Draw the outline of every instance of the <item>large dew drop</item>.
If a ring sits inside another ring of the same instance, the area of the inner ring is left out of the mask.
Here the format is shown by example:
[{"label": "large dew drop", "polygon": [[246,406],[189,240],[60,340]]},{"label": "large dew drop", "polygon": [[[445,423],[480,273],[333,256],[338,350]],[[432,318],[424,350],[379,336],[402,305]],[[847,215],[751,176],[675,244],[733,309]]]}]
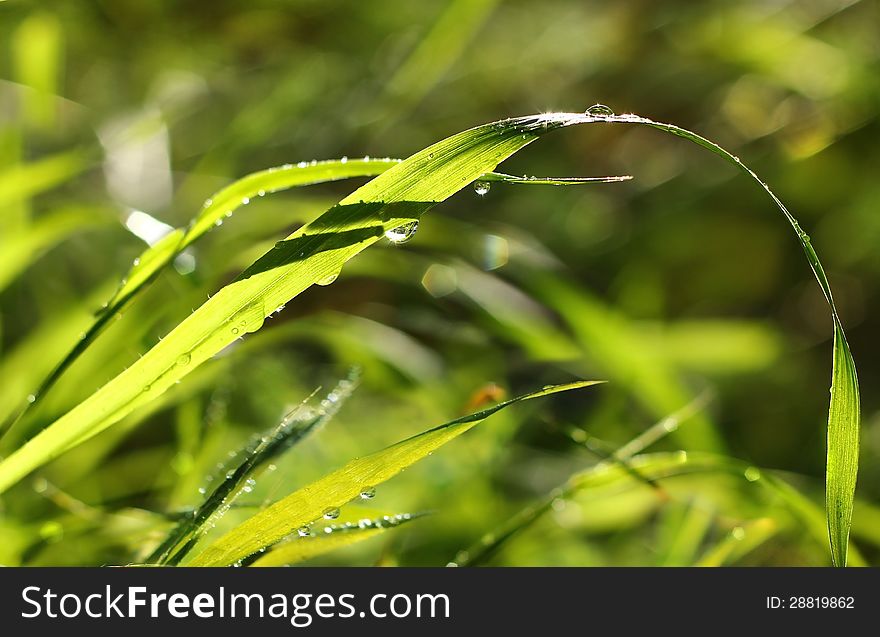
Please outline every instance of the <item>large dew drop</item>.
[{"label": "large dew drop", "polygon": [[611,117],[615,115],[614,111],[609,107],[603,104],[594,104],[588,108],[585,112],[586,115],[597,117]]},{"label": "large dew drop", "polygon": [[475,181],[474,184],[474,190],[476,194],[482,197],[486,195],[490,191],[491,185],[489,182],[483,181]]},{"label": "large dew drop", "polygon": [[338,272],[333,274],[329,275],[320,279],[316,281],[316,284],[322,286],[327,286],[333,283],[338,277]]},{"label": "large dew drop", "polygon": [[410,240],[415,234],[419,226],[419,221],[413,221],[388,230],[384,233],[386,238],[391,242],[395,244],[402,244]]}]

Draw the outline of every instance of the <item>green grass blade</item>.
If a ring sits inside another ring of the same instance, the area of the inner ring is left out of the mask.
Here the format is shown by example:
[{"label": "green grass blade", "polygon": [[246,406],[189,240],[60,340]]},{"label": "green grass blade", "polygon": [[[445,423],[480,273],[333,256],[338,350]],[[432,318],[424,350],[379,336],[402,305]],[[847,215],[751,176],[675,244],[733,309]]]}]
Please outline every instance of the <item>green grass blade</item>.
[{"label": "green grass blade", "polygon": [[321,518],[326,511],[336,509],[359,497],[362,492],[376,487],[500,410],[513,404],[555,393],[594,385],[598,381],[581,381],[573,383],[546,387],[541,390],[505,401],[485,410],[457,419],[429,430],[372,454],[351,461],[339,469],[287,496],[230,531],[204,550],[187,564],[193,566],[227,566],[238,562],[279,541],[301,527],[308,525]]},{"label": "green grass blade", "polygon": [[860,402],[858,383],[855,367],[840,320],[835,318],[834,357],[827,438],[826,509],[830,539],[834,565],[845,566],[847,562],[847,552],[859,458],[859,436]]}]

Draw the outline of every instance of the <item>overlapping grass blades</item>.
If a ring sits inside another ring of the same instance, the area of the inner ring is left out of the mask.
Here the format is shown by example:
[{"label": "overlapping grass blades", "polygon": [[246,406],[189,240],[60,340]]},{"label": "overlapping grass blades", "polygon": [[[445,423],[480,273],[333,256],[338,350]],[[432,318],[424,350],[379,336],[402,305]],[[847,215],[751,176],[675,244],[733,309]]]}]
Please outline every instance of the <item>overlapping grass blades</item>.
[{"label": "overlapping grass blades", "polygon": [[311,406],[308,399],[292,411],[272,430],[256,437],[231,457],[241,459],[233,469],[225,467],[217,485],[190,516],[184,518],[146,561],[172,565],[179,563],[213,521],[225,513],[241,493],[251,490],[249,484],[266,465],[311,433],[318,429],[334,416],[350,395],[357,381],[358,372],[353,370],[350,376],[342,381],[316,406]]},{"label": "overlapping grass blades", "polygon": [[[680,476],[708,473],[732,474],[741,477],[744,481],[771,492],[798,521],[807,535],[820,544],[824,544],[827,538],[825,524],[821,509],[786,482],[772,473],[759,470],[747,463],[735,459],[708,453],[661,452],[635,456],[629,462],[630,467],[654,481],[664,481]],[[496,553],[503,544],[530,526],[553,508],[553,503],[571,498],[588,490],[615,485],[627,486],[641,484],[619,463],[604,462],[573,476],[567,483],[533,504],[523,509],[507,521],[488,533],[472,546],[456,555],[453,564],[460,566],[479,565]],[[850,551],[851,562],[855,565],[865,565],[864,559],[853,547]]]},{"label": "overlapping grass blades", "polygon": [[192,566],[222,566],[233,565],[276,543],[298,529],[322,518],[326,514],[334,518],[342,506],[375,488],[498,411],[516,403],[560,392],[594,385],[598,381],[582,381],[563,385],[548,386],[538,391],[516,397],[479,412],[448,422],[372,454],[351,461],[339,469],[292,493],[230,531],[193,558],[188,564]]},{"label": "overlapping grass blades", "polygon": [[[458,133],[419,152],[364,185],[314,221],[296,231],[244,271],[236,281],[222,289],[137,362],[0,463],[0,492],[5,491],[28,473],[73,446],[99,433],[138,407],[150,401],[237,338],[261,328],[265,318],[312,284],[331,281],[340,271],[345,262],[395,228],[418,221],[427,210],[496,167],[502,161],[548,131],[577,124],[610,123],[646,125],[688,140],[727,160],[756,182],[768,195],[790,223],[829,304],[834,324],[834,352],[827,448],[826,507],[833,563],[845,565],[858,461],[859,398],[855,367],[824,271],[806,233],[770,188],[735,156],[705,138],[681,128],[633,115],[613,115],[608,108],[591,108],[585,113],[550,113],[495,122]],[[173,240],[176,246],[184,234]]]}]

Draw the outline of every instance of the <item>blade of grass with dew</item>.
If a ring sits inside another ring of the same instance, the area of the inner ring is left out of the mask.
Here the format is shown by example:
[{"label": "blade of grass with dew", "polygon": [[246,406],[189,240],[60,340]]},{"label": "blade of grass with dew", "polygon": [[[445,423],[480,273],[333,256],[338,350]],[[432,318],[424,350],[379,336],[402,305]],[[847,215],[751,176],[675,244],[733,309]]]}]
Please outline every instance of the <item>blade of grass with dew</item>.
[{"label": "blade of grass with dew", "polygon": [[288,566],[379,535],[389,529],[401,526],[425,515],[404,513],[374,517],[363,517],[354,522],[329,523],[317,532],[310,531],[309,536],[295,537],[278,545],[270,551],[262,555],[249,565],[257,567]]},{"label": "blade of grass with dew", "polygon": [[[219,191],[205,202],[203,207],[186,228],[174,229],[155,241],[138,257],[114,294],[102,307],[91,326],[85,331],[66,355],[32,394],[34,400],[28,402],[16,420],[19,420],[43,398],[65,372],[101,333],[106,326],[163,270],[191,245],[252,199],[292,188],[336,181],[351,178],[377,176],[403,160],[384,158],[346,159],[303,162],[270,168],[247,175]],[[479,178],[484,181],[531,185],[553,185],[560,186],[627,181],[631,176],[585,177],[522,177],[489,171]],[[2,289],[2,268],[0,268],[0,289]]]},{"label": "blade of grass with dew", "polygon": [[831,393],[827,429],[826,460],[826,513],[832,560],[835,566],[846,566],[847,553],[859,459],[860,399],[856,369],[826,274],[808,235],[784,204],[762,180],[736,156],[702,136],[674,125],[658,122],[632,114],[622,115],[602,115],[601,120],[616,123],[634,123],[648,126],[681,137],[701,146],[732,164],[758,184],[771,199],[795,231],[812,270],[830,307],[833,324],[833,359]]},{"label": "blade of grass with dew", "polygon": [[[332,282],[346,261],[395,228],[413,228],[424,212],[496,167],[501,161],[549,131],[564,125],[561,119],[548,116],[533,116],[486,124],[449,137],[392,166],[312,222],[292,233],[194,312],[143,357],[0,463],[0,492],[4,491],[26,474],[75,445],[104,430],[141,405],[147,403],[233,341],[262,327],[264,319],[311,285]],[[211,224],[201,217],[192,227],[207,229]],[[212,214],[225,215],[224,209],[209,203]],[[148,261],[168,262],[154,253]],[[138,279],[146,280],[143,273],[136,267]],[[107,321],[107,311],[97,321]]]},{"label": "blade of grass with dew", "polygon": [[738,157],[691,131],[631,114],[616,116],[606,107],[592,107],[585,113],[549,113],[495,122],[464,131],[424,149],[367,183],[319,218],[290,235],[194,313],[136,363],[0,464],[0,493],[24,476],[71,446],[91,437],[160,393],[242,334],[260,329],[266,316],[314,283],[331,283],[346,261],[390,231],[404,227],[411,232],[425,212],[548,131],[574,125],[600,123],[645,125],[683,138],[705,148],[740,169],[766,192],[793,228],[830,307],[834,326],[834,356],[828,426],[826,489],[826,510],[833,564],[845,565],[858,463],[859,399],[855,367],[823,268],[807,235],[778,197]]},{"label": "blade of grass with dew", "polygon": [[332,419],[356,387],[359,372],[353,370],[349,376],[338,383],[316,407],[310,406],[307,400],[292,411],[272,430],[256,437],[232,456],[242,458],[234,469],[226,469],[221,481],[189,518],[181,522],[146,561],[176,565],[193,545],[189,540],[198,539],[205,529],[212,527],[242,493],[251,491],[253,479],[261,469]]},{"label": "blade of grass with dew", "polygon": [[373,489],[497,412],[513,404],[560,392],[591,386],[600,381],[581,381],[562,385],[549,386],[535,392],[510,399],[485,410],[448,422],[372,454],[351,461],[343,467],[292,493],[225,534],[188,562],[188,566],[227,566],[238,562],[279,541],[301,527],[311,524],[329,512],[333,512],[369,490]]}]

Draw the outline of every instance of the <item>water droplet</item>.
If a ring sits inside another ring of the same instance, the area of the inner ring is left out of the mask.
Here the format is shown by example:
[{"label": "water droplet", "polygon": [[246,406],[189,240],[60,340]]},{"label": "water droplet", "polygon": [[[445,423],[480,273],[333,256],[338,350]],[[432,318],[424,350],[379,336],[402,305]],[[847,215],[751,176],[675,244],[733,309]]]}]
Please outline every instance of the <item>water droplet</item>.
[{"label": "water droplet", "polygon": [[363,518],[358,521],[358,527],[362,529],[366,529],[371,527],[373,526],[373,522],[371,519],[367,518]]},{"label": "water droplet", "polygon": [[198,489],[198,493],[202,495],[205,495],[206,493],[206,489],[205,487],[201,487]]},{"label": "water droplet", "polygon": [[183,367],[188,365],[191,361],[191,356],[189,353],[185,353],[178,357],[177,361],[177,365]]},{"label": "water droplet", "polygon": [[360,498],[366,500],[375,498],[376,491],[375,487],[370,486],[362,489],[359,495]]},{"label": "water droplet", "polygon": [[297,532],[300,537],[308,537],[311,535],[311,531],[310,527],[306,526],[304,526],[299,528]]},{"label": "water droplet", "polygon": [[137,267],[140,263],[140,258],[135,258],[133,261],[133,266]]},{"label": "water droplet", "polygon": [[27,397],[27,402],[32,404],[33,403],[36,401],[36,396],[33,394],[29,394]]},{"label": "water droplet", "polygon": [[491,187],[491,183],[484,181],[474,181],[474,190],[476,194],[482,197],[486,195],[490,191]]},{"label": "water droplet", "polygon": [[614,116],[614,111],[609,107],[603,104],[598,104],[598,103],[589,107],[585,112],[586,115],[597,117],[610,117]]},{"label": "water droplet", "polygon": [[738,540],[742,540],[745,536],[745,532],[743,528],[739,526],[732,528],[731,534],[734,539]]},{"label": "water droplet", "polygon": [[239,333],[239,329],[235,327],[234,326],[231,330],[232,334],[236,335]]},{"label": "water droplet", "polygon": [[246,205],[250,203],[250,199],[248,197],[244,197],[241,201],[242,205]]},{"label": "water droplet", "polygon": [[343,156],[340,160],[340,162],[344,164],[348,162],[348,160],[347,156]]},{"label": "water droplet", "polygon": [[749,466],[744,472],[744,476],[747,481],[752,482],[758,481],[761,477],[761,473],[759,469],[753,466]]},{"label": "water droplet", "polygon": [[326,286],[332,284],[338,277],[338,273],[334,273],[316,281],[316,285]]},{"label": "water droplet", "polygon": [[144,386],[143,391],[145,393],[149,392],[151,389],[151,385],[148,384]]},{"label": "water droplet", "polygon": [[337,519],[340,514],[340,510],[337,508],[327,508],[323,513],[323,518],[328,520]]},{"label": "water droplet", "polygon": [[384,233],[386,238],[391,242],[395,244],[402,244],[410,240],[415,234],[419,226],[419,221],[413,221],[388,230]]}]

